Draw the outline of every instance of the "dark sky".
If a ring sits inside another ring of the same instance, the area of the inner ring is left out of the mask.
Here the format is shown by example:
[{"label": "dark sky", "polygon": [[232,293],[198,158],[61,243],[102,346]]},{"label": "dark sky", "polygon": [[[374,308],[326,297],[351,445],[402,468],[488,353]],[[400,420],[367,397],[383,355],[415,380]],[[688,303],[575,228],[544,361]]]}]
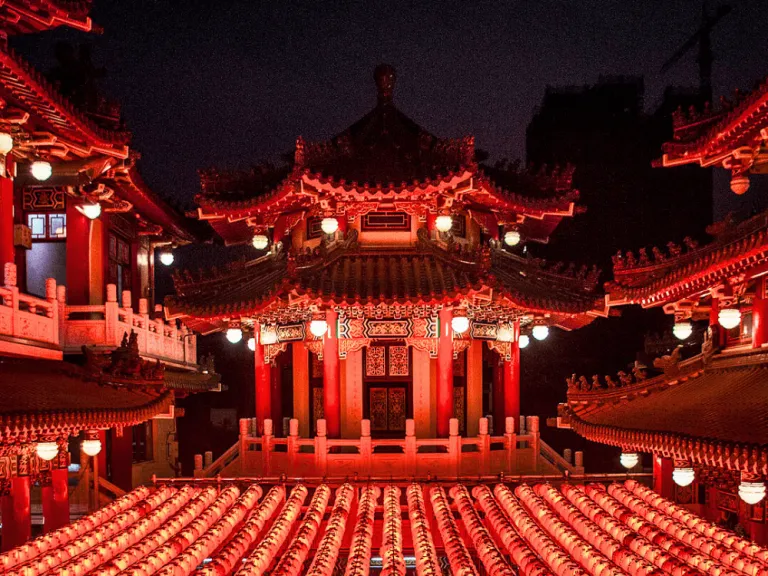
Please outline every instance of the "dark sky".
[{"label": "dark sky", "polygon": [[[665,84],[692,86],[698,81],[694,54],[690,54],[665,76],[659,75],[659,67],[698,26],[702,7],[700,1],[664,0],[518,1],[344,2],[232,0],[95,0],[92,17],[105,30],[103,35],[67,34],[72,38],[92,41],[97,61],[108,68],[107,91],[123,103],[124,116],[134,135],[133,146],[142,153],[141,171],[159,193],[188,199],[197,191],[196,169],[213,165],[244,165],[291,149],[298,134],[312,139],[332,136],[369,110],[376,101],[372,75],[374,64],[385,61],[398,68],[395,103],[418,122],[438,136],[476,135],[476,144],[496,156],[523,157],[525,128],[547,85],[583,85],[605,74],[645,75],[647,109],[657,104]],[[748,87],[766,73],[765,4],[759,0],[732,2],[734,10],[715,30],[715,94]],[[31,38],[15,43],[38,65],[51,54],[50,43]]]}]

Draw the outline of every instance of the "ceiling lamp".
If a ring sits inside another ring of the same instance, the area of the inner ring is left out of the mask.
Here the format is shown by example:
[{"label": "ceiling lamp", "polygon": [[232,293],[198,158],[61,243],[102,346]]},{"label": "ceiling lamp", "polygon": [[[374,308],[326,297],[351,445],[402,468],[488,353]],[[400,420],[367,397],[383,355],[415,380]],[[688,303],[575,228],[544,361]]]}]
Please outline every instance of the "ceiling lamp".
[{"label": "ceiling lamp", "polygon": [[93,457],[97,456],[100,452],[102,447],[101,441],[97,438],[95,439],[89,439],[83,440],[81,447],[83,452],[87,455]]},{"label": "ceiling lamp", "polygon": [[718,323],[724,328],[728,330],[732,329],[738,326],[741,321],[741,311],[737,308],[722,308],[718,314]]},{"label": "ceiling lamp", "polygon": [[449,215],[441,215],[436,218],[435,223],[435,227],[439,232],[444,233],[448,232],[452,229],[453,223],[452,217]]},{"label": "ceiling lamp", "polygon": [[258,250],[262,250],[266,249],[269,243],[269,240],[267,236],[262,234],[255,234],[252,239],[252,246]]},{"label": "ceiling lamp", "polygon": [[730,187],[733,192],[738,195],[742,195],[746,193],[750,186],[750,180],[748,176],[744,175],[736,175],[732,177],[730,183]]},{"label": "ceiling lamp", "polygon": [[325,217],[321,222],[321,228],[324,233],[328,235],[334,234],[338,230],[339,226],[338,219],[331,217]]},{"label": "ceiling lamp", "polygon": [[229,328],[226,332],[226,338],[230,343],[235,344],[241,341],[243,336],[242,329],[238,328]]},{"label": "ceiling lamp", "polygon": [[673,333],[675,337],[681,340],[684,340],[691,336],[692,332],[692,326],[691,322],[687,321],[676,321],[673,326]]},{"label": "ceiling lamp", "polygon": [[37,456],[43,460],[47,461],[51,461],[57,456],[58,452],[58,446],[56,442],[39,442],[36,447]]},{"label": "ceiling lamp", "polygon": [[250,351],[255,351],[256,347],[255,339],[254,337],[250,337],[247,342],[247,345]]},{"label": "ceiling lamp", "polygon": [[313,319],[310,323],[310,331],[312,335],[318,338],[322,337],[326,333],[328,329],[328,325],[326,319]]},{"label": "ceiling lamp", "polygon": [[469,328],[470,323],[468,317],[461,315],[457,316],[454,316],[451,321],[451,326],[454,332],[461,334],[465,333]]},{"label": "ceiling lamp", "polygon": [[508,324],[500,324],[497,330],[497,334],[496,339],[501,342],[512,342],[514,335],[512,330]]},{"label": "ceiling lamp", "polygon": [[76,206],[78,211],[89,219],[94,220],[98,218],[101,214],[102,209],[100,203],[87,203]]},{"label": "ceiling lamp", "polygon": [[528,335],[523,334],[519,336],[519,338],[518,345],[520,349],[524,349],[525,348],[529,345],[530,341],[530,339]]},{"label": "ceiling lamp", "polygon": [[546,325],[535,325],[532,330],[532,334],[535,339],[541,341],[546,339],[549,333],[549,327]]},{"label": "ceiling lamp", "polygon": [[693,468],[689,466],[684,466],[680,467],[675,467],[672,474],[673,480],[678,486],[683,487],[689,486],[693,482],[695,478],[695,474]]},{"label": "ceiling lamp", "polygon": [[160,256],[159,257],[160,261],[163,265],[168,266],[172,265],[174,261],[174,255],[171,249],[167,249],[160,252]]},{"label": "ceiling lamp", "polygon": [[520,233],[516,230],[510,230],[505,233],[504,238],[504,243],[508,246],[516,246],[520,242],[521,238]]},{"label": "ceiling lamp", "polygon": [[272,345],[277,343],[278,341],[277,331],[275,326],[261,325],[261,343],[264,345]]},{"label": "ceiling lamp", "polygon": [[750,482],[742,481],[739,486],[738,491],[740,497],[746,504],[753,505],[759,503],[766,495],[766,485],[762,482]]},{"label": "ceiling lamp", "polygon": [[39,181],[46,181],[51,177],[52,173],[52,167],[50,163],[46,161],[42,160],[37,160],[30,165],[30,172],[33,177],[34,178]]},{"label": "ceiling lamp", "polygon": [[7,155],[13,148],[13,139],[11,135],[7,133],[3,132],[0,135],[0,155]]},{"label": "ceiling lamp", "polygon": [[628,453],[622,452],[620,457],[620,461],[621,465],[627,469],[631,469],[635,467],[639,462],[639,455],[636,453]]}]

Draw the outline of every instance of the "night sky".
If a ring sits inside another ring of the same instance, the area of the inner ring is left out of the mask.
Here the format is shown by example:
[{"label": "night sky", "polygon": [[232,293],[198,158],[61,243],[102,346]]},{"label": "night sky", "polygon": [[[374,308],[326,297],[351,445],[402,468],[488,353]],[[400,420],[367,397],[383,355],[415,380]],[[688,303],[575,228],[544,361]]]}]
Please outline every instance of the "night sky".
[{"label": "night sky", "polygon": [[[547,85],[581,85],[595,82],[600,75],[644,75],[646,83],[646,109],[656,106],[666,85],[692,86],[697,84],[697,66],[692,52],[664,77],[658,73],[662,63],[699,27],[701,2],[676,0],[509,1],[367,2],[145,0],[95,1],[92,16],[104,35],[61,32],[41,36],[92,42],[97,63],[107,68],[106,91],[122,103],[127,125],[134,135],[133,146],[142,153],[141,172],[158,193],[188,201],[198,189],[196,169],[211,166],[244,166],[292,149],[296,137],[325,138],[337,133],[368,111],[376,103],[372,72],[375,63],[391,62],[398,70],[395,104],[430,131],[444,138],[474,134],[477,146],[497,157],[524,157],[524,130]],[[714,87],[717,96],[737,87],[748,89],[766,73],[765,3],[760,0],[731,2],[733,9],[712,34],[715,53]],[[39,35],[12,42],[41,69],[52,62],[52,46]]]}]

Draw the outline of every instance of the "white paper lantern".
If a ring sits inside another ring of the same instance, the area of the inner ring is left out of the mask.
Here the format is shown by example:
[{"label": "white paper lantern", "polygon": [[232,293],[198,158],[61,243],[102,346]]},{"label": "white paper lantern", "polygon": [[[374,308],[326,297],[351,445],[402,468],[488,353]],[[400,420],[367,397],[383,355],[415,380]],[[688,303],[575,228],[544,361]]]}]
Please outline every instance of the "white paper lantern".
[{"label": "white paper lantern", "polygon": [[451,321],[451,324],[453,331],[459,334],[462,334],[468,330],[470,325],[469,319],[465,316],[454,316]]},{"label": "white paper lantern", "polygon": [[748,504],[753,505],[758,503],[766,496],[766,487],[764,483],[760,482],[746,482],[742,481],[739,486],[738,492],[741,499]]},{"label": "white paper lantern", "polygon": [[689,486],[693,482],[695,478],[695,473],[692,467],[675,467],[672,475],[674,483],[681,487]]},{"label": "white paper lantern", "polygon": [[310,331],[313,336],[317,337],[321,337],[325,334],[328,329],[328,325],[326,320],[322,319],[315,319],[310,322]]},{"label": "white paper lantern", "polygon": [[439,232],[444,233],[449,231],[452,229],[453,223],[452,217],[449,215],[441,215],[436,218],[435,223],[435,227]]},{"label": "white paper lantern", "polygon": [[47,180],[51,177],[52,173],[52,167],[50,163],[42,160],[34,161],[30,166],[30,173],[35,179],[39,181],[43,181]]},{"label": "white paper lantern", "polygon": [[255,351],[255,339],[254,337],[250,337],[247,342],[247,345],[250,351]]},{"label": "white paper lantern", "polygon": [[258,250],[262,250],[266,249],[269,243],[268,237],[266,235],[258,234],[253,236],[252,241],[252,246]]},{"label": "white paper lantern", "polygon": [[239,328],[229,328],[226,332],[226,338],[230,343],[235,344],[241,341],[243,336],[242,330]]},{"label": "white paper lantern", "polygon": [[329,217],[325,217],[321,222],[321,227],[322,231],[326,234],[333,234],[337,231],[339,227],[338,220],[335,218]]},{"label": "white paper lantern", "polygon": [[102,209],[100,203],[89,203],[82,204],[77,206],[77,210],[91,220],[95,220],[101,215]]},{"label": "white paper lantern", "polygon": [[533,337],[538,340],[541,341],[547,338],[549,333],[549,327],[545,325],[537,325],[533,327],[532,332]]},{"label": "white paper lantern", "polygon": [[722,308],[718,314],[718,323],[724,328],[729,330],[739,326],[741,319],[741,311],[737,308]]},{"label": "white paper lantern", "polygon": [[673,329],[673,333],[675,337],[681,340],[684,340],[691,336],[692,332],[692,327],[691,322],[687,321],[679,321],[674,323]]},{"label": "white paper lantern", "polygon": [[58,446],[56,442],[39,442],[36,447],[37,456],[46,461],[51,461],[57,456],[58,452]]},{"label": "white paper lantern", "polygon": [[519,338],[518,345],[520,349],[524,349],[525,348],[529,345],[530,341],[530,339],[528,335],[523,334],[519,336]]},{"label": "white paper lantern", "polygon": [[13,148],[13,139],[11,135],[7,133],[3,132],[0,135],[0,155],[7,155]]},{"label": "white paper lantern", "polygon": [[521,237],[520,233],[516,230],[510,230],[505,233],[504,237],[504,241],[507,246],[513,246],[517,245],[520,241]]},{"label": "white paper lantern", "polygon": [[634,468],[638,464],[639,460],[639,455],[636,453],[625,453],[623,451],[620,457],[620,461],[621,465],[627,469]]},{"label": "white paper lantern", "polygon": [[96,456],[100,453],[102,446],[100,439],[87,439],[82,442],[82,451],[87,455],[92,457]]},{"label": "white paper lantern", "polygon": [[163,265],[168,266],[172,265],[174,261],[174,253],[170,250],[164,250],[160,252],[160,261]]}]

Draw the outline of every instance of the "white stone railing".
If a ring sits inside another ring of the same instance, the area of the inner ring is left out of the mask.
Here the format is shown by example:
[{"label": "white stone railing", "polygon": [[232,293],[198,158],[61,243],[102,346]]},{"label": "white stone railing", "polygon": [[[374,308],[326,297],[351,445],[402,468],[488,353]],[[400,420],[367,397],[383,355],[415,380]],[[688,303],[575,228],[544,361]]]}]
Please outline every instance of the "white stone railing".
[{"label": "white stone railing", "polygon": [[58,314],[58,308],[56,302],[56,284],[54,279],[46,280],[46,299],[40,298],[20,292],[17,286],[16,265],[7,262],[4,267],[4,280],[3,285],[0,289],[0,335],[27,340],[32,342],[55,346],[59,345]]},{"label": "white stone railing", "polygon": [[236,476],[271,477],[340,477],[411,478],[506,475],[563,475],[578,476],[584,473],[582,452],[576,452],[576,466],[567,461],[540,439],[538,416],[531,416],[524,420],[529,428],[516,435],[513,418],[506,418],[504,435],[494,436],[488,435],[488,419],[482,417],[479,422],[480,433],[475,438],[461,438],[457,419],[451,419],[449,438],[420,439],[415,436],[415,421],[407,419],[405,437],[401,439],[375,439],[370,436],[370,420],[361,420],[361,437],[352,439],[327,439],[325,420],[317,420],[317,435],[313,438],[301,438],[298,434],[298,419],[290,420],[290,434],[285,438],[274,437],[271,420],[265,420],[263,436],[255,436],[255,419],[240,419],[240,440],[214,462],[210,452],[195,457],[195,477]]}]

